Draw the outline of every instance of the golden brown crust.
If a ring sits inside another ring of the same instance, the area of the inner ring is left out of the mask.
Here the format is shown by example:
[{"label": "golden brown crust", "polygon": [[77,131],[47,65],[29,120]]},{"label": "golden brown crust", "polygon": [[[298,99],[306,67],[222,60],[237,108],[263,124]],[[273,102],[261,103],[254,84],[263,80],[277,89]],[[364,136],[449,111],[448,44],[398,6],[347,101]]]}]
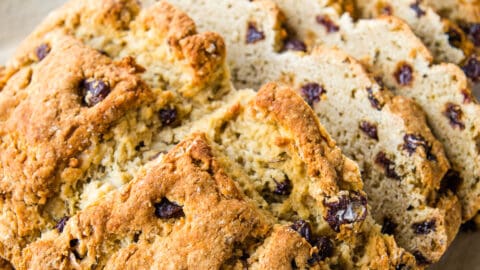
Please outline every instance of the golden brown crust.
[{"label": "golden brown crust", "polygon": [[293,91],[288,88],[284,88],[274,83],[269,83],[261,88],[255,101],[255,106],[267,115],[267,120],[269,118],[290,129],[294,135],[299,141],[299,148],[306,163],[309,164],[309,175],[314,178],[318,178],[322,186],[327,195],[332,195],[338,192],[338,186],[347,185],[354,190],[361,190],[363,185],[362,181],[359,177],[359,171],[357,165],[352,161],[342,155],[340,149],[335,146],[335,143],[319,123],[317,118],[314,113],[304,100]]},{"label": "golden brown crust", "polygon": [[[113,269],[149,266],[155,268],[175,265],[176,269],[196,268],[205,269],[219,269],[233,254],[235,247],[240,247],[244,242],[268,236],[271,226],[252,204],[248,202],[237,188],[233,180],[228,177],[213,157],[209,145],[202,134],[194,134],[178,145],[161,160],[155,160],[148,169],[120,191],[114,193],[70,218],[62,233],[53,231],[44,239],[30,245],[23,253],[24,264],[18,269],[37,268],[46,269],[73,268],[77,265],[88,270],[92,265]],[[162,219],[156,216],[155,204],[165,198],[181,206],[185,216],[177,218]],[[123,246],[117,243],[124,240]],[[72,246],[72,240],[77,242]]]},{"label": "golden brown crust", "polygon": [[[128,60],[117,63],[95,51],[87,48],[77,41],[65,36],[53,34],[44,39],[50,46],[50,52],[43,60],[19,72],[10,79],[0,94],[2,126],[0,130],[2,150],[0,154],[3,172],[0,184],[4,200],[2,206],[7,216],[14,213],[9,221],[10,231],[2,233],[8,235],[13,242],[3,242],[0,249],[3,256],[11,256],[10,252],[15,252],[13,246],[22,246],[25,240],[35,236],[50,218],[48,213],[42,214],[42,206],[62,188],[74,187],[83,173],[76,160],[81,153],[85,153],[92,142],[99,139],[104,132],[129,110],[138,107],[151,96],[151,92],[136,73],[137,67]],[[82,94],[82,83],[89,79],[101,80],[109,86],[110,92],[103,101],[92,107],[85,106]]]}]

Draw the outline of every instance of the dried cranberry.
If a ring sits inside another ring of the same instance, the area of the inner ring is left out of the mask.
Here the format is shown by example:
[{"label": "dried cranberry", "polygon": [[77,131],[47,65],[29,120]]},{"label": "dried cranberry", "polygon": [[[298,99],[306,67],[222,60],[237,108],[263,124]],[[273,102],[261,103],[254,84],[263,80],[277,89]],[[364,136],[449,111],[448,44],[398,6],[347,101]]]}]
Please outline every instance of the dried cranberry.
[{"label": "dried cranberry", "polygon": [[378,142],[377,126],[376,124],[372,124],[367,121],[361,121],[360,124],[360,129],[371,138],[377,140]]},{"label": "dried cranberry", "polygon": [[432,147],[421,135],[409,134],[405,134],[403,138],[404,142],[403,149],[407,150],[407,151],[410,155],[414,153],[419,146],[424,148],[425,153],[428,160],[433,161],[437,160],[436,159],[435,155],[431,154]]},{"label": "dried cranberry", "polygon": [[476,82],[480,81],[480,62],[477,58],[476,55],[471,55],[463,66],[462,69],[468,78],[475,82]]},{"label": "dried cranberry", "polygon": [[456,193],[459,187],[462,183],[462,179],[457,171],[450,169],[449,169],[442,179],[441,182],[440,187],[440,191],[438,192],[444,193],[448,190],[453,191],[451,192]]},{"label": "dried cranberry", "polygon": [[398,180],[400,179],[400,176],[396,173],[395,169],[395,165],[391,160],[387,158],[386,154],[383,152],[379,152],[376,157],[375,159],[375,163],[383,167],[385,172],[385,175],[389,178],[395,179]]},{"label": "dried cranberry", "polygon": [[465,130],[465,125],[461,120],[463,117],[463,113],[459,105],[450,102],[446,104],[446,108],[444,112],[443,111],[443,115],[449,119],[451,126],[456,127],[457,127],[461,130]]},{"label": "dried cranberry", "polygon": [[301,92],[304,98],[307,102],[309,105],[313,107],[314,103],[316,103],[320,101],[320,96],[327,92],[324,88],[317,83],[307,83],[301,87]]},{"label": "dried cranberry", "polygon": [[66,224],[69,219],[69,218],[70,217],[66,216],[62,218],[56,223],[55,227],[59,233],[62,233]]},{"label": "dried cranberry", "polygon": [[258,30],[257,29],[254,23],[250,22],[248,25],[247,31],[247,35],[246,40],[247,44],[249,44],[257,42],[266,38],[263,32]]},{"label": "dried cranberry", "polygon": [[388,218],[384,218],[382,227],[381,232],[384,234],[393,235],[395,231],[395,230],[398,225],[392,221],[392,220]]},{"label": "dried cranberry", "polygon": [[163,126],[167,126],[171,125],[176,122],[177,116],[177,110],[174,108],[170,109],[168,108],[164,108],[166,109],[161,109],[159,112],[160,119]]},{"label": "dried cranberry", "polygon": [[418,265],[427,265],[432,263],[419,251],[414,251],[413,254],[415,258]]},{"label": "dried cranberry", "polygon": [[377,110],[381,110],[383,106],[379,100],[375,97],[371,88],[367,88],[368,96],[368,98],[372,107],[376,108]]},{"label": "dried cranberry", "polygon": [[329,238],[324,236],[321,236],[316,239],[314,244],[312,245],[317,248],[318,251],[312,254],[312,256],[307,262],[311,265],[315,264],[315,263],[323,260],[333,255],[334,247],[333,243],[332,242]]},{"label": "dried cranberry", "polygon": [[303,220],[297,220],[289,227],[297,232],[311,244],[312,244],[313,236],[313,234],[310,225],[307,221]]},{"label": "dried cranberry", "polygon": [[176,218],[184,217],[185,215],[183,211],[183,208],[177,204],[169,201],[167,198],[163,198],[160,203],[157,203],[154,205],[155,209],[155,215],[159,218],[163,219]]},{"label": "dried cranberry", "polygon": [[415,233],[416,234],[429,234],[430,232],[434,232],[436,228],[436,222],[435,220],[431,220],[429,221],[425,221],[412,224],[412,226],[411,226]]},{"label": "dried cranberry", "polygon": [[85,80],[82,82],[83,90],[84,101],[87,106],[91,107],[97,104],[105,99],[109,94],[111,90],[110,89],[109,84],[101,80],[92,79],[88,80]]},{"label": "dried cranberry", "polygon": [[335,24],[331,18],[325,15],[317,15],[316,18],[316,22],[322,25],[326,28],[328,34],[329,33],[335,32],[339,31],[339,26]]},{"label": "dried cranberry", "polygon": [[396,80],[398,84],[403,85],[403,86],[410,85],[413,79],[413,68],[408,64],[404,62],[401,62],[397,67],[397,69],[394,74]]},{"label": "dried cranberry", "polygon": [[290,39],[285,40],[284,45],[284,50],[289,51],[287,50],[296,51],[301,51],[306,52],[307,50],[307,48],[304,42],[300,40],[292,38],[288,38]]},{"label": "dried cranberry", "polygon": [[449,27],[446,33],[447,34],[449,43],[453,46],[460,49],[462,41],[462,36],[460,32],[456,29],[452,27]]},{"label": "dried cranberry", "polygon": [[291,192],[293,187],[292,188],[292,184],[288,177],[286,177],[286,178],[283,182],[279,182],[274,179],[273,179],[276,185],[276,189],[272,192],[277,195],[290,195]]},{"label": "dried cranberry", "polygon": [[50,46],[49,45],[44,43],[45,44],[42,44],[35,49],[35,53],[39,61],[43,60],[49,53],[51,50]]},{"label": "dried cranberry", "polygon": [[417,18],[418,18],[426,14],[425,11],[420,8],[420,6],[419,6],[421,1],[420,0],[416,0],[414,3],[410,4],[410,8],[414,10],[416,13]]},{"label": "dried cranberry", "polygon": [[366,218],[367,212],[367,201],[365,197],[361,195],[357,194],[353,194],[349,196],[344,195],[339,197],[337,201],[329,202],[325,200],[324,205],[328,207],[327,215],[325,219],[330,226],[334,231],[339,232],[341,225],[346,224],[351,224],[355,222],[362,221]]}]

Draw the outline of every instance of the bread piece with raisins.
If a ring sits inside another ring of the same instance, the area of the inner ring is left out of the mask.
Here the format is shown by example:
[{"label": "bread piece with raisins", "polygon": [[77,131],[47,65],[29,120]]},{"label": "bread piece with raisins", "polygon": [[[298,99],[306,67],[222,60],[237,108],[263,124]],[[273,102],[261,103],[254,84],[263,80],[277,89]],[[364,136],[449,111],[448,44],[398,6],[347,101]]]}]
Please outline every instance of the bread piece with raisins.
[{"label": "bread piece with raisins", "polygon": [[[344,152],[358,162],[364,175],[365,189],[371,201],[373,215],[379,223],[389,222],[397,225],[395,230],[386,230],[396,236],[398,243],[412,252],[418,252],[427,256],[429,261],[438,260],[457,232],[460,221],[459,205],[455,196],[439,194],[440,182],[449,167],[441,145],[430,132],[423,113],[411,100],[395,96],[381,87],[372,79],[358,62],[340,51],[326,48],[317,49],[310,55],[285,51],[298,49],[302,51],[305,47],[292,45],[290,37],[278,42],[284,33],[284,18],[278,8],[271,2],[264,1],[244,2],[225,1],[220,4],[211,5],[207,2],[172,0],[197,20],[203,29],[212,29],[224,35],[229,51],[229,62],[235,72],[234,83],[255,86],[271,80],[278,80],[295,88],[313,108]],[[435,229],[423,234],[415,233],[415,225],[435,220]],[[203,16],[205,10],[225,20],[235,17],[235,22],[219,24]],[[249,43],[249,35],[263,38]],[[240,27],[232,31],[231,24]],[[224,25],[229,25],[231,30],[226,30]],[[241,16],[230,16],[232,12]]]},{"label": "bread piece with raisins", "polygon": [[368,211],[359,171],[355,163],[344,156],[321,126],[310,108],[294,91],[269,84],[257,93],[250,91],[240,91],[225,107],[199,122],[197,127],[207,132],[206,136],[199,133],[189,136],[166,155],[156,159],[139,170],[137,178],[119,191],[115,191],[58,225],[26,249],[21,269],[39,265],[57,268],[75,266],[88,269],[93,266],[114,269],[132,266],[162,268],[169,266],[174,268],[279,269],[303,268],[322,269],[337,267],[344,269],[394,269],[400,266],[415,267],[413,256],[397,247],[392,237],[380,234],[380,226],[374,224]]}]

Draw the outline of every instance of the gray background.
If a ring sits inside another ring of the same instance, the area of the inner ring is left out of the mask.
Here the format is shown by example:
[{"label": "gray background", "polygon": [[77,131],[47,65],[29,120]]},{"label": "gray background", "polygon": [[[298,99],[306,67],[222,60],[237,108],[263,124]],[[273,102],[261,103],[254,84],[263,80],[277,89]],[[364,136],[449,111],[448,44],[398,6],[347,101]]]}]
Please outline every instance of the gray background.
[{"label": "gray background", "polygon": [[[0,0],[0,64],[4,64],[12,54],[16,45],[36,26],[49,11],[61,5],[66,0]],[[454,242],[440,263],[430,268],[438,270],[443,269],[447,270],[480,269],[480,232],[474,233],[461,233]]]}]

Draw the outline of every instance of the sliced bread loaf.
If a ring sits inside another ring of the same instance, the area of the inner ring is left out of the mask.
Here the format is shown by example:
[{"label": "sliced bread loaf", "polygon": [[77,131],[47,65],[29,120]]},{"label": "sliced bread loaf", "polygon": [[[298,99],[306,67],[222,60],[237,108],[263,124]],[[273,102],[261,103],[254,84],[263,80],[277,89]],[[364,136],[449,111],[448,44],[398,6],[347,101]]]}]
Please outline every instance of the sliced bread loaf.
[{"label": "sliced bread loaf", "polygon": [[413,257],[395,245],[391,237],[382,235],[368,213],[358,167],[343,155],[320,125],[310,109],[293,91],[272,84],[265,86],[257,95],[252,91],[243,91],[222,110],[218,111],[213,118],[204,120],[204,127],[209,127],[207,136],[196,134],[187,138],[162,158],[158,158],[139,171],[138,178],[118,191],[114,192],[65,221],[63,225],[51,230],[25,250],[22,269],[38,265],[44,266],[89,268],[93,266],[120,269],[126,267],[145,268],[260,269],[333,269],[395,269],[399,267],[415,267]]},{"label": "sliced bread loaf", "polygon": [[[314,0],[304,0],[309,3],[309,10],[304,13],[302,9],[296,7],[301,1],[285,1],[280,1],[288,19],[294,18],[297,34],[301,37],[316,40],[316,44],[324,44],[341,48],[362,62],[391,89],[396,93],[410,97],[417,101],[426,113],[428,122],[436,137],[444,144],[447,155],[452,164],[453,170],[445,180],[456,182],[451,184],[452,188],[456,189],[463,206],[463,219],[467,220],[474,216],[480,208],[480,152],[479,148],[480,126],[480,107],[470,89],[467,80],[463,71],[455,65],[451,64],[432,65],[432,56],[428,50],[404,22],[393,17],[385,17],[368,20],[360,20],[355,23],[346,15],[340,18],[334,14],[328,14],[329,18],[336,27],[336,31],[328,31],[329,27],[316,23],[316,18],[308,17],[317,4]],[[472,60],[464,69],[467,74],[478,69],[478,62]],[[322,12],[321,7],[316,12]]]},{"label": "sliced bread loaf", "polygon": [[385,15],[392,15],[404,20],[428,48],[433,55],[436,62],[448,62],[462,65],[465,60],[474,52],[474,45],[467,37],[461,28],[453,22],[443,18],[438,14],[429,6],[419,1],[405,0],[392,0],[388,1],[382,0],[373,1],[363,0],[356,0],[356,4],[359,15],[363,18],[373,18]]},{"label": "sliced bread loaf", "polygon": [[[449,167],[441,145],[433,136],[428,128],[422,111],[409,99],[394,96],[387,90],[382,89],[367,73],[358,62],[340,51],[326,48],[316,49],[310,56],[300,52],[284,52],[290,46],[289,37],[282,41],[285,34],[283,16],[274,3],[267,1],[240,2],[236,1],[223,1],[213,4],[206,1],[172,0],[171,2],[186,10],[205,29],[212,29],[224,35],[229,51],[227,58],[231,66],[235,84],[255,86],[271,80],[279,80],[297,90],[308,102],[345,153],[358,162],[364,175],[365,187],[372,206],[372,213],[378,223],[385,224],[385,231],[395,236],[400,245],[424,258],[421,264],[438,260],[456,233],[460,222],[459,206],[454,195],[439,194],[440,181]],[[429,229],[424,233],[418,233],[417,226],[429,223],[434,225],[435,229]],[[252,35],[260,37],[254,42],[248,42]],[[213,14],[206,18],[205,13]],[[232,26],[239,27],[232,31]]]}]

